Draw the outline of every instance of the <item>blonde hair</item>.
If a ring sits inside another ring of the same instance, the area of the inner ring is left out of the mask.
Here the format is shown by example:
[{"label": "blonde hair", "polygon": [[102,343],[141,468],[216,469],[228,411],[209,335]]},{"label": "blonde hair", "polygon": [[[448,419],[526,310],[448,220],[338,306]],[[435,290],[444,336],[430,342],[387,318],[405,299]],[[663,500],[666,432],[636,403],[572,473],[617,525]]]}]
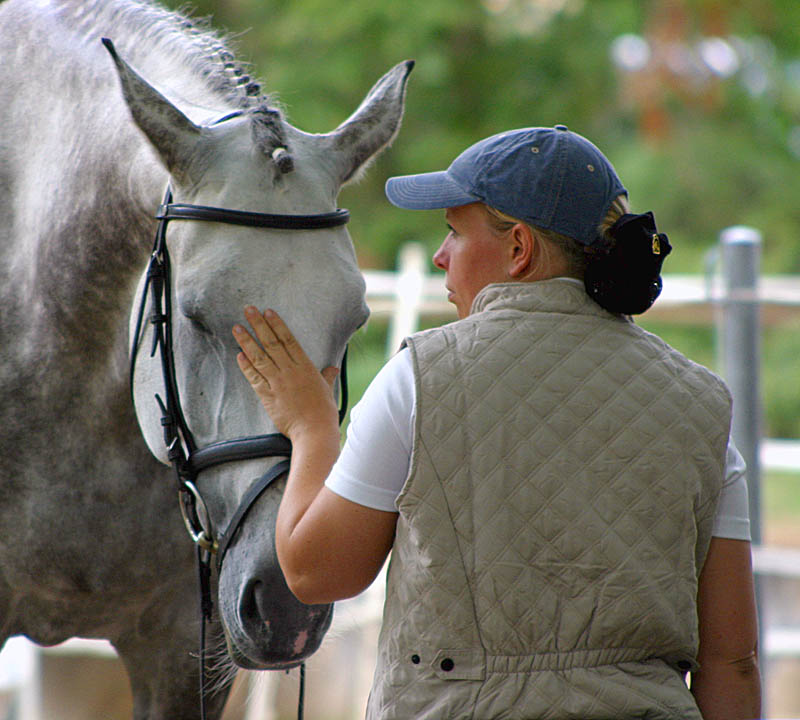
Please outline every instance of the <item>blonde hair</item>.
[{"label": "blonde hair", "polygon": [[598,228],[599,233],[604,239],[611,240],[607,235],[609,229],[620,217],[630,212],[630,205],[626,195],[619,195],[613,201],[605,217]]},{"label": "blonde hair", "polygon": [[[537,227],[509,215],[490,206],[484,204],[491,229],[498,235],[504,234],[511,230],[513,226],[520,223],[528,226],[536,238],[540,240],[545,262],[549,263],[552,251],[558,252],[567,261],[567,275],[583,280],[588,257],[593,251],[570,237],[551,230]],[[614,200],[604,218],[598,227],[598,234],[608,243],[613,242],[608,235],[609,228],[623,215],[630,211],[627,195],[619,195]]]}]

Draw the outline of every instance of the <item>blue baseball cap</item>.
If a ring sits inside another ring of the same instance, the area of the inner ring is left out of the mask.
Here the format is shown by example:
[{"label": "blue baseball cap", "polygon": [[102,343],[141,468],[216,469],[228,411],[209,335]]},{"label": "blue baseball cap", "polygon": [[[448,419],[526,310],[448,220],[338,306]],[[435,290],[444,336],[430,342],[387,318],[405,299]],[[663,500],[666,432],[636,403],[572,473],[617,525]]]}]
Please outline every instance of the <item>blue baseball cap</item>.
[{"label": "blue baseball cap", "polygon": [[507,131],[482,140],[462,152],[445,171],[395,177],[387,181],[385,191],[390,203],[405,209],[440,209],[481,202],[533,226],[554,231],[572,238],[586,246],[592,245],[598,238],[598,229],[616,196],[628,194],[611,163],[594,144],[561,124],[551,128],[537,127]]}]

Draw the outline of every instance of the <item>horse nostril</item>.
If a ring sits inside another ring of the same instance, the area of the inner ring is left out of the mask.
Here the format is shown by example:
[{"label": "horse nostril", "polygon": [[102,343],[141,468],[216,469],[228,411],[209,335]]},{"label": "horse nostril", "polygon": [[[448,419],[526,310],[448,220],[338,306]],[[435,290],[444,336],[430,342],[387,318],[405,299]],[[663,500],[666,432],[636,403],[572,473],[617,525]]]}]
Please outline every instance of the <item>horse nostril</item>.
[{"label": "horse nostril", "polygon": [[255,624],[269,633],[270,625],[267,615],[262,605],[263,597],[262,582],[258,580],[250,580],[245,586],[242,592],[239,605],[240,622],[245,627]]}]

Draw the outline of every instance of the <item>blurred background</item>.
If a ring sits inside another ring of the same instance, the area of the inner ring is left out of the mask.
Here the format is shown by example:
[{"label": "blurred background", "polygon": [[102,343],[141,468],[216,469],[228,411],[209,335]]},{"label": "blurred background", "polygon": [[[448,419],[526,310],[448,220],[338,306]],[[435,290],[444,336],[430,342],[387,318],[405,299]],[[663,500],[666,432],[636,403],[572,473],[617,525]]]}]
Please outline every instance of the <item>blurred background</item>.
[{"label": "blurred background", "polygon": [[[509,128],[562,123],[593,140],[611,159],[627,187],[635,211],[651,210],[675,247],[664,273],[702,276],[714,265],[720,233],[731,226],[746,225],[761,233],[761,273],[788,277],[800,273],[800,4],[795,0],[476,0],[192,0],[167,0],[166,5],[210,20],[214,27],[230,34],[229,41],[298,128],[327,133],[347,118],[379,76],[401,60],[415,58],[403,127],[392,148],[383,154],[362,181],[342,191],[339,203],[353,212],[350,227],[362,269],[374,273],[397,270],[402,248],[414,242],[430,257],[446,232],[442,213],[411,213],[392,208],[383,196],[383,184],[389,175],[444,169],[462,149],[483,137]],[[377,582],[365,597],[340,605],[335,628],[320,653],[309,663],[308,718],[361,718],[371,677],[382,588]],[[776,303],[765,314],[759,331],[761,436],[792,441],[800,438],[800,306]],[[44,717],[74,720],[126,717],[127,687],[113,661],[62,653],[37,659],[45,697]],[[766,718],[800,718],[800,560],[794,569],[781,562],[776,577],[766,578],[764,601],[787,632],[764,661]],[[762,536],[763,544],[794,551],[783,558],[800,558],[800,470],[789,463],[783,468],[766,467],[761,478]],[[720,370],[713,308],[699,304],[669,313],[650,312],[639,321],[698,362]],[[294,717],[298,674],[239,678],[225,720]],[[391,350],[389,314],[378,312],[353,341],[350,352],[351,394],[355,402]],[[88,675],[104,679],[104,698],[85,708],[63,694]],[[439,305],[419,318],[423,327],[454,319],[455,313]]]},{"label": "blurred background", "polygon": [[756,225],[766,233],[765,272],[800,272],[798,178],[800,155],[800,4],[793,0],[472,0],[410,0],[378,3],[365,0],[194,0],[198,15],[211,15],[214,26],[232,31],[242,59],[248,59],[266,88],[275,93],[295,125],[312,132],[330,131],[351,113],[372,83],[391,66],[409,57],[418,61],[410,82],[404,127],[393,148],[380,159],[367,179],[342,197],[355,212],[352,229],[364,267],[391,267],[403,241],[426,241],[432,250],[442,233],[440,219],[396,211],[383,199],[382,186],[387,175],[443,168],[469,144],[489,134],[514,127],[562,123],[594,140],[616,165],[637,208],[652,209],[679,249],[669,261],[669,272],[697,272],[703,255],[721,228],[734,224]]}]

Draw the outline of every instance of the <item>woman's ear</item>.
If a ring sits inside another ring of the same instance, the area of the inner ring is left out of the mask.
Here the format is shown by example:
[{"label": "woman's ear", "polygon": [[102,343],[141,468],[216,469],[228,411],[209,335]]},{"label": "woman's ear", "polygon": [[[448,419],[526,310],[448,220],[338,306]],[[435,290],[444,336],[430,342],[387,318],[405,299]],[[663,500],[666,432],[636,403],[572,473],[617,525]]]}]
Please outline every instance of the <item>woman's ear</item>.
[{"label": "woman's ear", "polygon": [[523,223],[517,223],[511,230],[509,234],[508,261],[508,275],[513,280],[523,280],[533,271],[533,262],[537,247],[537,239],[529,226]]}]

